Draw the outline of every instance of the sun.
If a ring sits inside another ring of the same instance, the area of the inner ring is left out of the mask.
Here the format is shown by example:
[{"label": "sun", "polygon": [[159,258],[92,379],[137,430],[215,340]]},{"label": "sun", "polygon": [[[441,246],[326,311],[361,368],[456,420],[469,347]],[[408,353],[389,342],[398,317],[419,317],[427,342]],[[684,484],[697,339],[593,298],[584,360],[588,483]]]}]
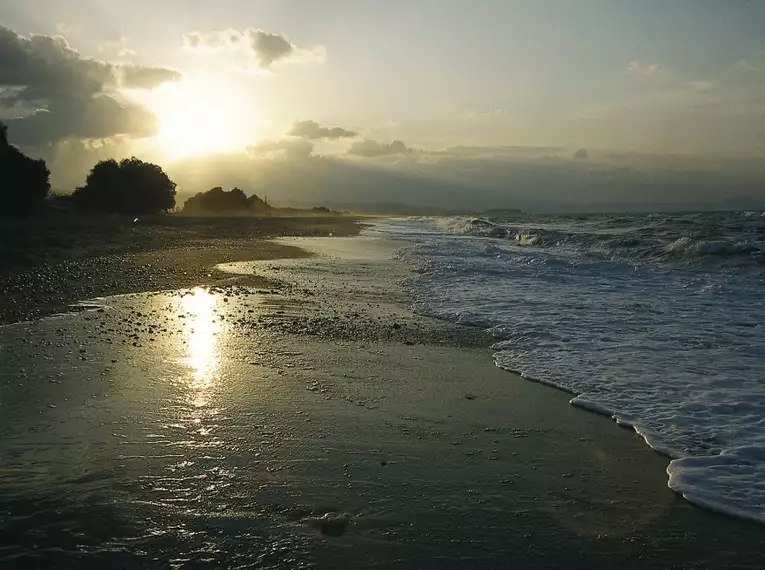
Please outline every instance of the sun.
[{"label": "sun", "polygon": [[263,119],[257,112],[257,107],[247,100],[234,89],[210,78],[186,78],[178,83],[166,84],[159,88],[141,95],[142,102],[156,116],[158,124],[154,143],[159,151],[169,159],[178,159],[241,150],[261,137]]},{"label": "sun", "polygon": [[180,157],[207,154],[229,150],[235,146],[234,142],[233,123],[225,110],[202,97],[195,95],[187,98],[179,98],[173,105],[157,115],[159,123],[156,138],[157,145],[168,155]]}]

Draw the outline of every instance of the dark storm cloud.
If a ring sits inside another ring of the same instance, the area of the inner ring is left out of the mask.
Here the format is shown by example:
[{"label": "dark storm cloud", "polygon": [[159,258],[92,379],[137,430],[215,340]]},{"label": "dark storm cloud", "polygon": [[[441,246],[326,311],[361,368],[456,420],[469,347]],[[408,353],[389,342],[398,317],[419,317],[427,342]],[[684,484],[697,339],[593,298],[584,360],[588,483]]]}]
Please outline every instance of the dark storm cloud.
[{"label": "dark storm cloud", "polygon": [[0,26],[0,103],[7,108],[26,109],[25,116],[8,121],[12,140],[25,145],[46,145],[69,137],[92,138],[105,138],[117,135],[144,136],[152,134],[155,124],[153,116],[145,109],[135,104],[120,100],[115,91],[121,87],[140,89],[150,89],[169,81],[178,81],[181,75],[172,69],[133,65],[119,65],[83,56],[69,45],[63,37],[39,35],[22,36],[7,28]]},{"label": "dark storm cloud", "polygon": [[367,139],[353,143],[348,151],[348,154],[358,156],[369,158],[394,155],[403,155],[410,154],[414,151],[406,146],[402,141],[394,141],[390,144],[378,142],[370,139]]},{"label": "dark storm cloud", "polygon": [[342,138],[351,138],[357,136],[357,133],[340,127],[325,127],[312,120],[294,122],[293,126],[287,134],[293,136],[314,140],[321,139],[327,139],[334,140]]},{"label": "dark storm cloud", "polygon": [[257,67],[268,70],[275,63],[288,60],[293,61],[304,61],[321,59],[323,55],[323,48],[318,47],[311,50],[302,49],[290,41],[285,35],[247,27],[244,31],[232,30],[220,30],[208,32],[195,31],[184,35],[184,44],[187,49],[198,52],[242,52],[250,56],[254,61]]},{"label": "dark storm cloud", "polygon": [[46,109],[39,110],[23,119],[15,119],[7,121],[15,143],[24,146],[35,146],[68,138],[89,139],[104,139],[119,135],[125,135],[133,137],[147,137],[152,135],[156,128],[156,118],[143,107],[119,101],[107,95],[97,95],[87,99],[75,99],[61,98],[51,101]]}]

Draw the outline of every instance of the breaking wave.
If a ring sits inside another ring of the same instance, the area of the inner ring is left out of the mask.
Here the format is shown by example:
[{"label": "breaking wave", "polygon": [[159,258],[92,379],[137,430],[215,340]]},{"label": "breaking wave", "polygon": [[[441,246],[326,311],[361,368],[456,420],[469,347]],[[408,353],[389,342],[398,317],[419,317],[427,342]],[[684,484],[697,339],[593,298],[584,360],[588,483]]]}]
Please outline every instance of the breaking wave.
[{"label": "breaking wave", "polygon": [[736,214],[698,214],[658,218],[654,215],[628,216],[519,216],[515,219],[491,219],[476,217],[439,218],[436,223],[445,233],[502,239],[520,247],[559,248],[571,254],[631,262],[663,262],[681,264],[719,262],[735,265],[765,265],[765,215],[756,211]]},{"label": "breaking wave", "polygon": [[673,459],[668,470],[670,487],[698,505],[765,524],[765,329],[765,273],[762,254],[765,218],[751,213],[618,216],[517,216],[512,219],[446,218],[387,223],[387,232],[410,244],[398,254],[416,273],[409,285],[418,313],[486,329],[495,337],[495,358],[497,366],[574,394],[571,403],[608,416],[636,430],[651,447]]}]

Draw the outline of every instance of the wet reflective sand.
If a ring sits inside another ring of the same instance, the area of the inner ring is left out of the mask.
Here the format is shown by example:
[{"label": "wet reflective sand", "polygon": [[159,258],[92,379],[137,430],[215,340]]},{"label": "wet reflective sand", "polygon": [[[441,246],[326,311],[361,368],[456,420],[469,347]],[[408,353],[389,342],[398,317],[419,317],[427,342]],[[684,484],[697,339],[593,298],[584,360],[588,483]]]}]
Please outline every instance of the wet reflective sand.
[{"label": "wet reflective sand", "polygon": [[401,271],[378,255],[360,255],[355,261],[324,259],[263,263],[249,268],[291,284],[284,294],[250,288],[235,279],[224,286],[104,299],[83,312],[0,328],[0,565],[21,568],[302,568],[391,567],[399,568],[600,567],[618,560],[621,567],[756,567],[765,557],[758,541],[763,529],[699,511],[666,490],[665,462],[629,432],[615,429],[610,421],[567,406],[565,395],[494,369],[485,347],[456,348],[403,309],[395,285]]}]

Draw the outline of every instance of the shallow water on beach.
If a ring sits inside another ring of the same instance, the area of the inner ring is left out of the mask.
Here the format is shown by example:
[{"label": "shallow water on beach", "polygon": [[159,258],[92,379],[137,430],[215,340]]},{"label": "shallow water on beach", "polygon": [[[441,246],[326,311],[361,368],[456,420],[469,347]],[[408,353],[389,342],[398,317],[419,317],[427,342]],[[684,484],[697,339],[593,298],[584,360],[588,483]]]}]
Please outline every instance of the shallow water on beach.
[{"label": "shallow water on beach", "polygon": [[675,459],[669,467],[670,486],[695,503],[725,513],[765,523],[765,307],[765,256],[765,215],[751,212],[718,214],[550,216],[512,215],[502,218],[449,218],[395,221],[381,225],[375,230],[410,242],[400,255],[418,274],[409,284],[420,313],[490,330],[496,340],[496,365],[576,394],[571,403],[615,418],[620,424],[633,427],[655,449]]},{"label": "shallow water on beach", "polygon": [[[665,568],[668,561],[707,560],[712,568],[765,559],[752,537],[757,531],[733,523],[721,524],[662,489],[662,460],[624,433],[609,433],[607,420],[568,407],[557,392],[513,378],[491,366],[483,350],[411,343],[418,320],[407,318],[395,285],[406,269],[385,260],[398,245],[366,239],[331,242],[333,253],[312,259],[254,262],[228,267],[237,274],[256,273],[285,280],[284,292],[249,288],[235,277],[218,287],[113,297],[85,303],[78,312],[0,328],[0,562],[2,568],[439,568],[594,567],[619,557],[624,566]],[[399,335],[390,341],[348,339],[375,326]],[[321,337],[317,328],[332,326],[335,336]],[[329,246],[329,241],[289,242]]]},{"label": "shallow water on beach", "polygon": [[[269,453],[271,445],[285,446],[302,431],[299,422],[292,431],[274,433],[264,407],[241,409],[256,400],[246,391],[263,392],[276,374],[267,364],[277,358],[295,364],[295,358],[281,355],[277,347],[261,345],[257,336],[247,341],[247,350],[237,345],[228,324],[226,307],[234,296],[202,290],[106,299],[103,308],[0,329],[2,356],[2,471],[0,505],[3,511],[4,543],[0,558],[7,565],[17,558],[27,564],[97,567],[159,563],[150,553],[169,548],[178,549],[174,558],[162,561],[173,567],[204,561],[230,567],[254,560],[265,566],[293,561],[300,568],[300,556],[287,513],[283,513],[283,526],[261,527],[258,520],[268,508],[279,509],[267,500],[255,501],[269,481],[271,469],[283,469],[287,461]],[[224,385],[238,379],[228,372],[237,365],[249,367],[253,382],[248,386]],[[240,307],[245,311],[260,304],[260,297],[245,295]],[[303,462],[318,460],[304,453]],[[253,462],[250,456],[262,454],[264,458]]]}]

